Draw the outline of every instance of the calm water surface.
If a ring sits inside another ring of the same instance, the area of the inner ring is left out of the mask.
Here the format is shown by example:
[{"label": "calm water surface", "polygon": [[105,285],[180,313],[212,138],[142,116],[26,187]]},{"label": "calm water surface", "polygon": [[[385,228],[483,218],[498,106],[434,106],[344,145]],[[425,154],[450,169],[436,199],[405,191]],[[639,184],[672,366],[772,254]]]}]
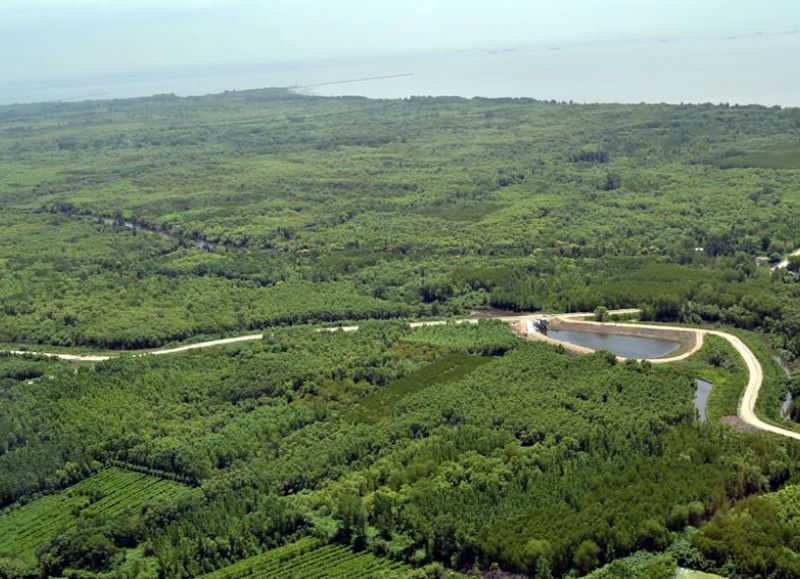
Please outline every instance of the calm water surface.
[{"label": "calm water surface", "polygon": [[699,378],[695,379],[696,389],[694,399],[694,404],[698,412],[700,421],[704,423],[707,419],[706,408],[712,389],[712,384],[705,380]]},{"label": "calm water surface", "polygon": [[490,50],[464,50],[427,54],[275,63],[256,65],[154,71],[142,74],[6,83],[0,91],[0,103],[118,98],[170,93],[184,96],[268,87],[296,87],[301,92],[328,96],[357,95],[375,98],[402,98],[418,95],[475,97],[526,97],[581,102],[637,102],[698,103],[702,102],[800,106],[800,68],[796,63],[800,50],[800,32],[788,30],[779,34],[763,35],[755,33],[733,38],[695,39],[656,39],[636,41],[615,41],[542,46],[528,45],[501,47]]},{"label": "calm water surface", "polygon": [[575,344],[597,350],[604,350],[623,357],[636,359],[657,358],[662,358],[675,351],[680,347],[679,343],[673,341],[646,337],[616,335],[585,331],[559,330],[548,330],[547,336],[556,340]]}]

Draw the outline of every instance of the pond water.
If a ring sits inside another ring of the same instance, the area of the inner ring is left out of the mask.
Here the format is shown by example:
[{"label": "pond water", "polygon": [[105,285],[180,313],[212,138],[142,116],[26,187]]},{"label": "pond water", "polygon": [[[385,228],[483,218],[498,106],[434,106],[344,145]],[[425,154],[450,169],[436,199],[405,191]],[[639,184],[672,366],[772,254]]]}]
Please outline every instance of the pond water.
[{"label": "pond water", "polygon": [[712,384],[705,380],[698,378],[695,379],[696,389],[694,399],[694,404],[698,412],[700,421],[704,423],[707,419],[706,408],[708,400],[712,390]]},{"label": "pond water", "polygon": [[626,358],[639,359],[662,358],[677,350],[681,344],[677,342],[669,340],[645,337],[609,334],[586,331],[561,330],[547,330],[547,336],[556,340],[574,344],[597,350],[603,350]]}]

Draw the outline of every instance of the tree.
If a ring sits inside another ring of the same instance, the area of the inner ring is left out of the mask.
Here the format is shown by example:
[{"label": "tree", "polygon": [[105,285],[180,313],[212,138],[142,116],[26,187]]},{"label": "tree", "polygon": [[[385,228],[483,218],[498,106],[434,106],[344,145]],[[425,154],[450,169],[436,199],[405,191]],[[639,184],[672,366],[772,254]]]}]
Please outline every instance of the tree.
[{"label": "tree", "polygon": [[43,548],[40,557],[42,568],[47,576],[59,576],[65,568],[76,568],[94,571],[102,571],[108,568],[114,556],[119,550],[110,539],[97,529],[90,526],[69,531],[62,535],[57,536],[51,543]]},{"label": "tree", "polygon": [[615,190],[621,188],[622,180],[620,175],[616,173],[607,173],[601,187],[605,191],[610,191]]},{"label": "tree", "polygon": [[592,540],[584,540],[575,551],[573,555],[573,564],[581,573],[586,574],[593,569],[600,565],[600,557],[601,550],[597,543]]},{"label": "tree", "polygon": [[638,532],[638,538],[637,540],[639,547],[649,550],[661,550],[668,546],[669,542],[669,533],[663,525],[654,519],[647,519],[641,525]]},{"label": "tree", "polygon": [[335,511],[336,516],[342,523],[342,527],[341,531],[346,539],[352,541],[358,541],[364,536],[366,527],[367,517],[366,510],[361,499],[355,491],[348,489],[341,494],[338,498]]},{"label": "tree", "polygon": [[552,547],[549,541],[536,539],[532,539],[525,545],[525,556],[527,560],[527,564],[528,572],[536,579],[549,579],[552,575],[551,563],[552,557]]}]

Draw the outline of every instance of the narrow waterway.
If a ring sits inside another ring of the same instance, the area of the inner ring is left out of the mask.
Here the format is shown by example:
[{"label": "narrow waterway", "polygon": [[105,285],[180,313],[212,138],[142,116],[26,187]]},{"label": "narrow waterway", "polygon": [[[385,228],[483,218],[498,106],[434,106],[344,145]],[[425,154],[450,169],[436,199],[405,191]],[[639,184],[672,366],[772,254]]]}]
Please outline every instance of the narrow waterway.
[{"label": "narrow waterway", "polygon": [[140,231],[153,233],[163,238],[175,241],[180,241],[184,240],[188,241],[200,249],[210,252],[216,250],[216,244],[200,239],[179,237],[174,235],[163,229],[156,227],[118,218],[104,217],[98,217],[97,221],[101,222],[108,225],[112,225],[124,227],[133,231]]},{"label": "narrow waterway", "polygon": [[[787,390],[783,403],[781,404],[780,417],[788,419],[791,405],[793,398],[791,390]],[[780,356],[773,356],[774,360],[779,364],[789,378],[791,377],[791,370],[788,366],[783,360]]]},{"label": "narrow waterway", "polygon": [[709,382],[700,378],[696,378],[695,381],[696,388],[694,398],[694,404],[699,416],[699,420],[702,422],[707,422],[707,414],[706,409],[708,400],[712,391],[713,385]]},{"label": "narrow waterway", "polygon": [[646,337],[612,334],[586,331],[564,330],[551,329],[546,332],[547,336],[556,340],[574,344],[596,350],[603,350],[625,358],[638,359],[662,358],[677,350],[681,346],[678,342],[662,339]]}]

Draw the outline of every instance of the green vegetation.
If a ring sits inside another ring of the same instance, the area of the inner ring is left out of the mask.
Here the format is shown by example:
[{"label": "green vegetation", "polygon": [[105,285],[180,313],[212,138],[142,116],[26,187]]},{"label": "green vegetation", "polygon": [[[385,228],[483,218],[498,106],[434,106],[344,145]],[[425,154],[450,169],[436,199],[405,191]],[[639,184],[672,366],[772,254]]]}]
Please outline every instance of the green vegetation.
[{"label": "green vegetation", "polygon": [[232,579],[246,577],[273,578],[277,579],[292,578],[304,579],[314,577],[324,578],[338,576],[359,579],[378,576],[388,579],[396,577],[408,577],[413,569],[405,565],[376,557],[368,553],[354,553],[350,548],[343,546],[322,545],[319,541],[305,539],[294,543],[239,562],[235,564],[205,576],[206,579]]},{"label": "green vegetation", "polygon": [[[145,348],[176,341],[285,324],[339,320],[465,313],[475,307],[592,311],[597,307],[643,306],[651,319],[722,322],[779,335],[782,348],[798,354],[796,302],[800,287],[788,272],[773,276],[755,265],[756,255],[783,255],[800,245],[800,189],[796,170],[755,168],[723,170],[703,160],[733,150],[765,151],[797,140],[798,111],[757,107],[570,105],[527,100],[430,98],[384,101],[303,97],[275,89],[187,99],[163,96],[112,103],[43,104],[0,108],[0,342],[117,348]],[[100,220],[102,215],[152,229],[153,233]]]},{"label": "green vegetation", "polygon": [[774,147],[764,151],[753,152],[749,153],[735,153],[727,155],[718,161],[718,165],[723,168],[759,168],[782,169],[800,169],[800,147],[794,146],[784,146],[782,147]]},{"label": "green vegetation", "polygon": [[[795,163],[800,111],[761,107],[563,104],[520,99],[419,98],[381,101],[304,97],[277,89],[184,99],[168,96],[124,101],[1,107],[0,115],[0,342],[32,348],[139,349],[259,330],[264,340],[163,357],[124,356],[96,364],[71,364],[35,357],[0,357],[0,577],[199,577],[209,573],[379,574],[435,577],[454,572],[559,577],[667,576],[679,566],[734,577],[798,577],[796,486],[800,448],[793,440],[735,432],[718,420],[733,413],[744,382],[741,362],[724,342],[711,337],[699,355],[674,367],[617,360],[606,354],[577,357],[545,344],[519,340],[500,322],[409,328],[408,319],[465,316],[476,309],[586,311],[604,319],[613,308],[642,307],[646,321],[733,326],[763,360],[778,351],[789,363],[800,354],[800,277],[790,268],[771,270],[760,255],[777,262],[800,245],[800,174]],[[768,378],[758,411],[773,421],[786,381],[777,366],[764,363]],[[714,383],[707,424],[698,423],[692,401],[696,376]],[[316,327],[357,320],[359,332],[317,332]]]},{"label": "green vegetation", "polygon": [[738,403],[747,381],[747,375],[743,362],[731,345],[724,339],[712,335],[705,337],[703,346],[697,354],[672,369],[685,375],[690,379],[696,377],[704,379],[712,384],[712,390],[706,406],[706,412],[708,420],[713,423],[718,423],[722,417],[737,415]]},{"label": "green vegetation", "polygon": [[628,579],[634,577],[643,577],[649,579],[673,579],[686,576],[679,575],[674,558],[666,554],[657,555],[646,551],[642,551],[628,557],[617,560],[586,576],[586,579]]},{"label": "green vegetation", "polygon": [[701,527],[692,540],[695,556],[711,569],[730,577],[792,577],[800,575],[800,555],[797,551],[800,532],[797,522],[800,517],[800,486],[790,485],[777,492],[745,499],[730,510],[725,509]]},{"label": "green vegetation", "polygon": [[[168,357],[124,358],[56,373],[33,383],[9,379],[0,422],[9,451],[0,456],[4,502],[79,480],[109,461],[194,484],[197,488],[130,514],[110,510],[75,527],[56,530],[36,555],[36,567],[52,572],[71,567],[92,571],[134,569],[190,578],[253,558],[304,537],[319,537],[321,553],[369,553],[380,559],[359,558],[358,562],[463,571],[497,566],[508,571],[552,573],[584,572],[641,550],[666,550],[685,525],[695,525],[733,500],[777,487],[794,473],[798,449],[779,440],[731,436],[714,424],[697,424],[692,403],[693,383],[686,372],[636,363],[617,364],[608,354],[574,357],[548,345],[514,339],[497,321],[412,329],[400,323],[374,322],[353,333],[275,327],[263,341]],[[96,535],[105,556],[91,563],[80,548]],[[2,516],[15,517],[57,493],[21,507],[9,505]],[[3,565],[32,565],[30,556],[10,558]],[[464,350],[471,338],[485,355],[480,358]],[[375,400],[392,404],[361,414]],[[157,480],[127,471],[126,476]]]},{"label": "green vegetation", "polygon": [[35,562],[37,550],[46,545],[57,535],[72,531],[85,521],[100,518],[119,518],[124,515],[140,515],[143,506],[155,503],[171,502],[187,493],[188,489],[182,485],[137,473],[129,472],[114,468],[109,468],[65,490],[41,497],[15,508],[0,511],[0,562],[3,557],[19,559],[27,563]]},{"label": "green vegetation", "polygon": [[459,354],[450,354],[412,374],[391,383],[379,391],[368,396],[353,408],[351,419],[357,422],[375,422],[391,416],[393,409],[400,399],[435,384],[458,381],[474,370],[490,360]]}]

